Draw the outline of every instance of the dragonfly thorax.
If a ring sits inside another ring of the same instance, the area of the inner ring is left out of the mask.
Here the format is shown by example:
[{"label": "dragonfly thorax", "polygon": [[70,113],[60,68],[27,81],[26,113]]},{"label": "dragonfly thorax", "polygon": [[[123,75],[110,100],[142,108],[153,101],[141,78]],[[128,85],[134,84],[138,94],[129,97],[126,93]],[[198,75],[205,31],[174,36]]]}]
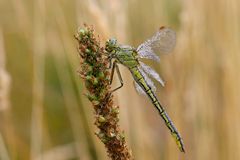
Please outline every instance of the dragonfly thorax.
[{"label": "dragonfly thorax", "polygon": [[139,63],[137,57],[137,53],[135,49],[133,47],[124,45],[125,46],[117,44],[117,40],[114,38],[110,38],[106,43],[106,44],[105,48],[108,53],[108,57],[109,56],[114,59],[116,59],[118,63],[120,63],[129,68],[135,67],[139,65]]},{"label": "dragonfly thorax", "polygon": [[131,47],[126,47],[127,46],[123,47],[120,47],[120,51],[119,49],[115,54],[115,57],[119,63],[120,63],[129,68],[131,68],[135,67],[139,65],[139,60],[138,62],[137,54],[135,49]]}]

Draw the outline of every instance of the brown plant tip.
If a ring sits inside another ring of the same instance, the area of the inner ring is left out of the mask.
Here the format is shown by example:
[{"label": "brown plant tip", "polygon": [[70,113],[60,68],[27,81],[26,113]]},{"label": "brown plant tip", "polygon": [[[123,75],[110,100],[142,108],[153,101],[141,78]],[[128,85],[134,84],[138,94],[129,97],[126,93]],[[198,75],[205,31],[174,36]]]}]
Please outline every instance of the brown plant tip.
[{"label": "brown plant tip", "polygon": [[126,160],[133,159],[127,146],[123,133],[120,129],[118,124],[119,120],[119,107],[113,105],[113,97],[110,93],[110,87],[109,83],[110,77],[110,73],[107,67],[109,63],[103,47],[100,46],[100,42],[95,38],[94,33],[93,27],[86,26],[85,24],[84,28],[79,29],[74,38],[78,41],[78,49],[81,60],[80,61],[80,69],[78,72],[83,80],[88,91],[86,94],[87,98],[91,101],[95,112],[95,124],[99,130],[95,133],[100,140],[104,143],[108,153],[108,156],[113,160]]}]

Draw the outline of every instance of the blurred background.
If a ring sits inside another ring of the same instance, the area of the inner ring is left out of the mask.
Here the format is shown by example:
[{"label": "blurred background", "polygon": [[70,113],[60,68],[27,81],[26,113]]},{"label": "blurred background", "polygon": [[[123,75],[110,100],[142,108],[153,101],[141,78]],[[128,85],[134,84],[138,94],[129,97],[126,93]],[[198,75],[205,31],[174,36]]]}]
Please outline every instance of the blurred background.
[{"label": "blurred background", "polygon": [[[121,66],[125,86],[115,93],[115,104],[120,105],[120,126],[125,132],[127,142],[135,159],[140,160],[152,159],[161,160],[174,160],[178,159],[195,160],[240,160],[240,154],[240,83],[240,0],[203,0],[199,1],[185,0],[110,0],[57,0],[0,0],[0,160],[7,160],[43,160],[72,160],[76,159],[85,160],[103,160],[108,158],[104,146],[94,134],[97,129],[94,125],[93,108],[83,93],[86,91],[82,82],[77,73],[79,66],[79,59],[77,51],[77,44],[74,38],[77,28],[85,23],[93,25],[103,44],[107,38],[115,36],[121,44],[128,44],[136,47],[154,33],[161,25],[169,26],[177,32],[177,46],[172,54],[160,56],[161,60],[159,64],[149,61],[144,61],[156,69],[167,83],[163,89],[158,83],[158,96],[181,134],[185,144],[186,150],[185,154],[180,153],[172,137],[158,114],[147,98],[137,94],[133,86],[133,80],[128,70]],[[115,79],[113,87],[119,84]]]}]

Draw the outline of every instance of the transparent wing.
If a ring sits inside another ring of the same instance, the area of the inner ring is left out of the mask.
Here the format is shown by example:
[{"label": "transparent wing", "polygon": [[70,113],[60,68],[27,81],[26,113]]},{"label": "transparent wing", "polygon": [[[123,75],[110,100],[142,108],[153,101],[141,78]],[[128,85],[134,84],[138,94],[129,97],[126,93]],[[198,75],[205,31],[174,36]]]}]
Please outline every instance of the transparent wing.
[{"label": "transparent wing", "polygon": [[[156,92],[156,88],[153,82],[141,68],[139,68],[140,71],[146,82],[151,88],[153,92]],[[138,93],[145,95],[146,95],[145,91],[135,82],[135,87]]]},{"label": "transparent wing", "polygon": [[154,52],[150,46],[151,45],[146,45],[149,41],[148,39],[145,43],[144,41],[144,44],[140,45],[137,50],[139,57],[142,58],[150,59],[154,60],[158,62],[160,61],[160,59]]},{"label": "transparent wing", "polygon": [[135,88],[138,93],[142,95],[145,95],[146,97],[146,94],[143,89],[139,86],[137,82],[134,81]]},{"label": "transparent wing", "polygon": [[137,51],[140,57],[143,58],[153,59],[154,60],[159,61],[160,59],[156,54],[164,53],[168,53],[172,51],[175,46],[176,42],[176,36],[175,32],[171,29],[166,27],[161,27],[158,32],[157,32],[149,39],[140,45],[139,46],[137,49]]},{"label": "transparent wing", "polygon": [[139,62],[142,69],[142,70],[150,76],[157,80],[164,88],[165,84],[161,77],[160,77],[158,73],[149,66],[143,63],[144,62]]},{"label": "transparent wing", "polygon": [[132,47],[128,45],[120,45],[122,44],[118,45],[122,48],[132,49]]}]

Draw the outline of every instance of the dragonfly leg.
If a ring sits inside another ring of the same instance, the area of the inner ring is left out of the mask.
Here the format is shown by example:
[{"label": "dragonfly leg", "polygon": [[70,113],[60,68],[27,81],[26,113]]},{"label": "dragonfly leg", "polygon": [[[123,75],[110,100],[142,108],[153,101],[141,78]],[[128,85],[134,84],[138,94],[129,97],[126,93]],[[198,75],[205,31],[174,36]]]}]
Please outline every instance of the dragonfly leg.
[{"label": "dragonfly leg", "polygon": [[109,62],[109,67],[108,65],[107,69],[111,69],[112,67],[112,58],[108,58]]},{"label": "dragonfly leg", "polygon": [[110,84],[112,84],[113,80],[114,70],[116,69],[117,74],[121,84],[120,85],[120,86],[112,90],[111,93],[112,93],[117,90],[121,88],[122,86],[123,88],[123,82],[121,74],[118,66],[116,61],[114,61],[113,64],[111,75],[110,80]]}]

